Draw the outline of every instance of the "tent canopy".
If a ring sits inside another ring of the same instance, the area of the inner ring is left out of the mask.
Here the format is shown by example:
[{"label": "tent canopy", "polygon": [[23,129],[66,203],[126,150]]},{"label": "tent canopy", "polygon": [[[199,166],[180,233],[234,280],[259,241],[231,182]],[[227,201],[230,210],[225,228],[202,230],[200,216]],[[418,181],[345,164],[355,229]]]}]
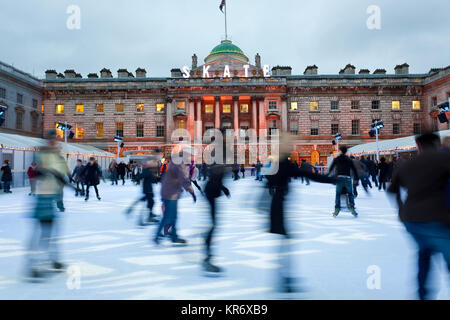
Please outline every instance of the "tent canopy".
[{"label": "tent canopy", "polygon": [[[415,136],[409,136],[400,138],[388,140],[382,140],[378,142],[378,149],[380,153],[388,153],[397,152],[412,151],[416,149]],[[377,150],[377,142],[373,142],[359,145],[353,147],[348,150],[349,154],[357,155],[368,154],[376,154]],[[450,136],[450,130],[440,131],[435,133],[440,135],[441,139],[447,136]]]},{"label": "tent canopy", "polygon": [[[28,150],[32,151],[37,150],[41,147],[47,145],[46,139],[24,136],[16,134],[1,133],[0,131],[0,148],[11,149],[24,150]],[[100,149],[96,148],[92,146],[72,143],[60,143],[61,148],[61,152],[71,154],[90,155],[94,156],[115,157],[115,155]]]}]

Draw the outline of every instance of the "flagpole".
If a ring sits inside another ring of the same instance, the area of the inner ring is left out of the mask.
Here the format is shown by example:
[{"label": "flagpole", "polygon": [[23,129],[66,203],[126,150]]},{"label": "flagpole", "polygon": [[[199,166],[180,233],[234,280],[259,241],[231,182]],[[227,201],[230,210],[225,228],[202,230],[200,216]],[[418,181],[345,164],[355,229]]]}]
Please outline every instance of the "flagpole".
[{"label": "flagpole", "polygon": [[228,40],[227,35],[227,0],[225,3],[225,40]]}]

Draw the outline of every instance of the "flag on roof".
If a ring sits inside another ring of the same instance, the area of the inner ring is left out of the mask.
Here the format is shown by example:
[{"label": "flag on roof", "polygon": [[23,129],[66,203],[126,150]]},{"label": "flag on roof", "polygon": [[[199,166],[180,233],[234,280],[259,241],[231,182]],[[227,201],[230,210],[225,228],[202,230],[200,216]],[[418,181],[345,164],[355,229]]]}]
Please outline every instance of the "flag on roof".
[{"label": "flag on roof", "polygon": [[226,4],[226,0],[222,0],[220,5],[219,8],[222,12],[223,14],[223,9]]}]

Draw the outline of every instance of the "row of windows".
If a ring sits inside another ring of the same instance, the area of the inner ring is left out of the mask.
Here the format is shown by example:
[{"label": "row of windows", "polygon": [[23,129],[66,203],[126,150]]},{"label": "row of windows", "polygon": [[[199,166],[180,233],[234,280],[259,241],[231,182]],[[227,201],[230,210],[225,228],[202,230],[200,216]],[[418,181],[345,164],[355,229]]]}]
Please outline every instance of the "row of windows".
[{"label": "row of windows", "polygon": [[[351,135],[360,135],[360,120],[352,120],[351,127]],[[318,121],[312,121],[310,131],[310,136],[319,136],[319,130]],[[401,134],[401,124],[398,122],[393,123],[392,130],[392,135],[397,135]],[[293,121],[290,125],[290,130],[291,134],[298,135],[298,121]],[[336,135],[339,131],[339,123],[331,123],[331,134]],[[413,124],[413,128],[414,134],[421,134],[421,123],[418,122]]]},{"label": "row of windows", "polygon": [[[20,130],[24,130],[24,121],[25,115],[23,111],[16,111],[15,124],[15,129]],[[37,132],[38,130],[38,117],[32,115],[31,118],[31,131],[33,132]],[[5,123],[3,122],[2,126],[5,126]]]},{"label": "row of windows", "polygon": [[[104,122],[95,122],[96,132],[96,138],[104,138]],[[76,122],[74,128],[75,138],[79,139],[84,137],[84,128],[77,123]],[[124,136],[124,122],[116,122],[116,126],[115,135],[122,137]],[[144,137],[144,123],[137,122],[136,125],[136,137]],[[165,137],[165,129],[164,125],[157,125],[156,130],[156,137]],[[63,131],[58,129],[57,130],[59,137],[63,137]]]},{"label": "row of windows", "polygon": [[[309,111],[319,111],[319,101],[309,101]],[[372,100],[371,103],[371,110],[380,110],[380,100]],[[421,108],[419,100],[413,100],[411,106],[413,110],[420,110]],[[339,110],[339,101],[330,101],[330,110]],[[355,100],[351,102],[351,110],[358,110],[360,107],[360,101]],[[395,99],[392,103],[392,110],[400,110],[400,101]],[[290,111],[294,111],[298,110],[298,102],[292,101],[290,107]]]},{"label": "row of windows", "polygon": [[[16,99],[17,104],[23,105],[24,103],[24,98],[23,94],[17,92]],[[6,89],[4,88],[0,88],[0,99],[6,99]],[[38,105],[38,100],[36,99],[32,99],[32,107],[36,109],[37,109]]]},{"label": "row of windows", "polygon": [[[78,113],[84,113],[85,108],[85,104],[76,104],[75,107],[75,112]],[[125,111],[124,106],[124,104],[116,104],[115,107],[115,112],[118,113],[122,113]],[[57,104],[56,107],[56,113],[60,113],[58,114],[64,113],[65,108],[65,104]],[[103,113],[104,111],[104,104],[96,104],[96,113]],[[137,103],[135,111],[138,112],[144,112],[144,104],[140,103]],[[163,112],[166,105],[162,104],[156,104],[156,111],[159,112]]]}]

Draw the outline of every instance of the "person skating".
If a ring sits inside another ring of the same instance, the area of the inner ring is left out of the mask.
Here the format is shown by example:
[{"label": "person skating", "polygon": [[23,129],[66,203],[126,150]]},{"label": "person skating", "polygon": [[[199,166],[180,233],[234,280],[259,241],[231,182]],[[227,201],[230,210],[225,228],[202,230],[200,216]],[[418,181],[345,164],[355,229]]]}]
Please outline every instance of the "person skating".
[{"label": "person skating", "polygon": [[203,193],[203,192],[200,186],[197,181],[197,180],[199,177],[199,170],[196,165],[195,167],[194,161],[191,161],[191,163],[189,166],[189,176],[192,183],[200,192],[202,195]]},{"label": "person skating", "polygon": [[233,176],[233,180],[236,181],[240,178],[239,175],[240,166],[238,164],[234,164],[232,170]]},{"label": "person skating", "polygon": [[355,199],[358,195],[357,187],[360,181],[363,187],[367,194],[368,190],[368,187],[366,179],[365,181],[366,170],[366,166],[361,161],[357,159],[353,156],[349,157],[351,158],[356,169],[358,176],[359,177],[353,177],[353,192]]},{"label": "person skating", "polygon": [[[78,195],[85,196],[84,179],[83,174],[84,170],[84,166],[82,162],[82,160],[78,159],[75,167],[72,172],[72,178],[76,184],[76,189],[75,194],[76,198]],[[81,185],[81,190],[80,188]]]},{"label": "person skating", "polygon": [[122,161],[118,164],[117,169],[117,171],[119,179],[122,180],[122,185],[126,184],[125,183],[125,178],[127,170],[127,165]]},{"label": "person skating", "polygon": [[[304,159],[302,159],[300,168],[308,171],[313,172],[314,170],[313,166]],[[305,177],[301,176],[301,178],[302,184],[305,180],[306,184],[306,185],[310,185],[310,182],[308,177]]]},{"label": "person skating", "polygon": [[99,185],[101,176],[102,176],[100,169],[97,163],[96,162],[94,157],[90,157],[88,164],[85,166],[84,170],[83,175],[85,179],[86,189],[86,194],[85,201],[89,201],[89,190],[91,186],[93,186],[98,200],[101,200],[97,186]]},{"label": "person skating", "polygon": [[242,178],[245,178],[245,168],[244,164],[241,164],[240,167],[240,171],[242,175]]},{"label": "person skating", "polygon": [[178,237],[176,225],[178,212],[177,206],[179,197],[183,189],[189,192],[192,196],[195,203],[196,198],[186,166],[181,159],[180,164],[172,162],[163,176],[161,180],[161,196],[164,208],[164,213],[153,240],[156,244],[160,244],[161,231],[167,226],[171,226],[171,232],[170,234],[172,242],[178,244],[185,244],[187,241]]},{"label": "person skating", "polygon": [[355,204],[353,192],[352,181],[351,177],[352,173],[355,178],[359,178],[359,176],[353,162],[346,154],[348,150],[346,146],[341,146],[340,149],[341,153],[338,157],[334,159],[329,169],[329,173],[332,173],[335,168],[336,172],[337,181],[336,186],[335,209],[333,216],[336,217],[340,213],[341,207],[341,194],[343,193],[343,189],[345,188],[350,205],[349,209],[354,217],[358,215],[355,209]]},{"label": "person skating", "polygon": [[385,157],[381,157],[380,162],[379,166],[378,164],[379,178],[379,185],[378,189],[381,190],[381,189],[386,190],[386,183],[389,179],[389,166],[386,162],[386,161]]},{"label": "person skating", "polygon": [[[419,299],[429,299],[433,297],[427,281],[431,265],[431,259],[433,255],[442,253],[450,275],[450,210],[446,201],[446,189],[450,176],[450,154],[440,149],[440,138],[436,134],[428,133],[416,138],[419,154],[413,159],[402,163],[394,173],[388,192],[395,195],[399,209],[399,217],[418,248],[418,266],[417,281],[418,287],[417,291]],[[406,201],[402,199],[401,188],[406,189],[407,193]]]},{"label": "person skating", "polygon": [[29,180],[30,186],[30,191],[29,195],[35,195],[36,193],[36,183],[37,169],[37,165],[35,161],[33,161],[27,171],[27,175]]},{"label": "person skating", "polygon": [[4,193],[12,193],[10,189],[11,187],[12,177],[12,173],[11,169],[9,165],[9,160],[4,160],[3,164],[1,168],[2,176],[1,180],[3,183],[3,184]]},{"label": "person skating", "polygon": [[207,199],[210,206],[211,226],[205,237],[205,252],[206,256],[203,262],[203,269],[208,272],[217,273],[223,271],[219,267],[212,264],[211,261],[212,257],[211,244],[214,232],[217,224],[216,213],[216,199],[222,195],[222,193],[229,197],[230,197],[230,193],[228,189],[223,185],[223,180],[225,169],[223,165],[213,164],[209,169],[208,180],[205,186],[205,195]]},{"label": "person skating", "polygon": [[115,160],[112,160],[110,164],[109,163],[109,168],[108,168],[110,173],[111,185],[115,185],[114,184],[118,185],[118,179],[117,164]]},{"label": "person skating", "polygon": [[[50,263],[49,268],[55,270],[59,271],[64,269],[64,265],[59,261],[59,256],[55,241],[51,241],[55,229],[56,217],[55,203],[59,198],[61,191],[65,184],[65,177],[69,171],[68,167],[57,146],[56,135],[56,130],[51,130],[48,134],[48,145],[41,148],[37,156],[38,170],[37,177],[38,181],[37,188],[37,196],[34,211],[32,216],[35,222],[30,241],[27,266],[27,274],[33,279],[37,279],[42,278],[47,270],[42,268],[43,263]],[[48,255],[47,260],[42,256]]]},{"label": "person skating", "polygon": [[261,181],[262,181],[261,168],[262,170],[262,164],[260,160],[258,160],[256,164],[256,180]]},{"label": "person skating", "polygon": [[147,201],[147,208],[149,209],[149,213],[146,221],[144,221],[144,217],[140,214],[139,217],[138,225],[143,226],[149,225],[147,223],[152,223],[159,222],[156,215],[153,213],[153,209],[155,202],[154,200],[153,185],[158,182],[152,171],[153,166],[154,168],[153,162],[150,160],[144,163],[142,172],[136,176],[136,179],[143,180],[142,186],[143,196],[136,201],[127,211],[128,214],[131,213],[132,209],[137,202],[143,201]]}]

